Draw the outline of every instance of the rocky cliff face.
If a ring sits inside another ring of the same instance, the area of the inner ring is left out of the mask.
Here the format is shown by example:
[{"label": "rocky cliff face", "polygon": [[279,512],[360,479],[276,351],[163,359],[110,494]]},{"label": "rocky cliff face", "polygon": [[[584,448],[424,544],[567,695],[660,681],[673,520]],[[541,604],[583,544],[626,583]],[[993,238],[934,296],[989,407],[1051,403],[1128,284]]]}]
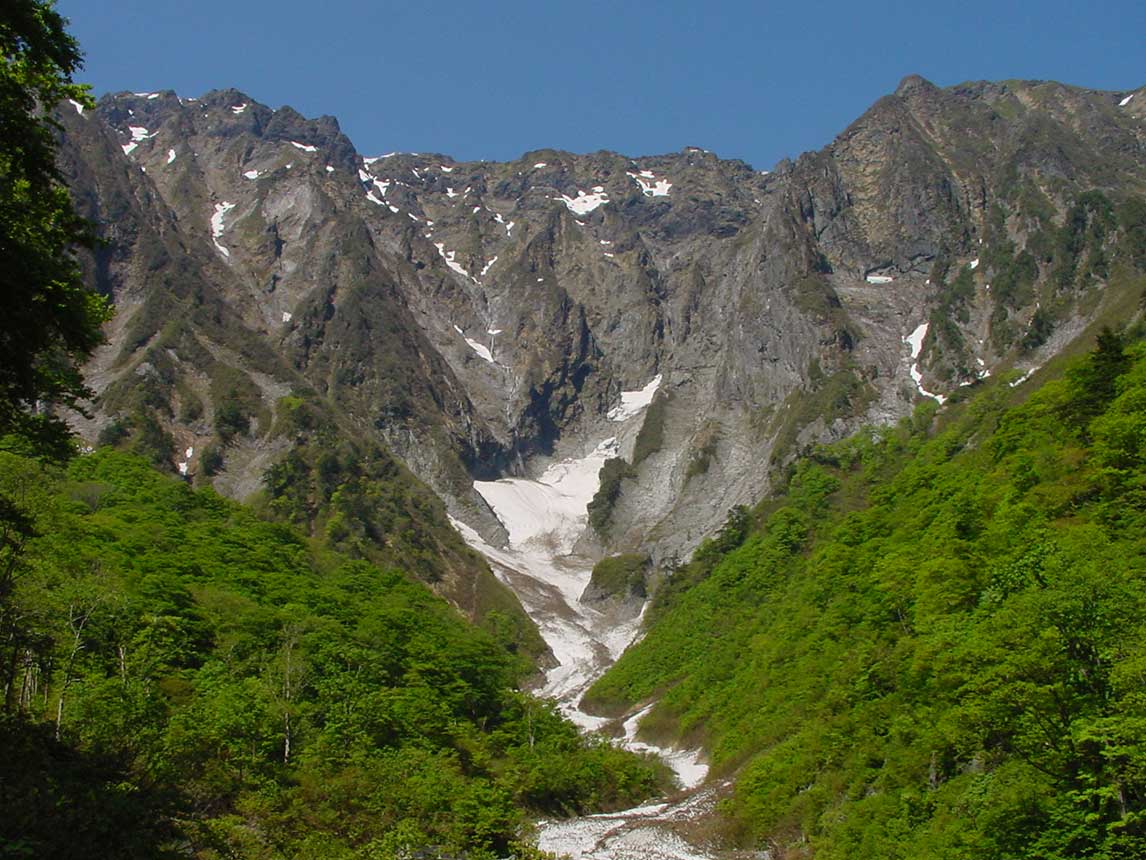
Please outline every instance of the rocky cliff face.
[{"label": "rocky cliff face", "polygon": [[[326,529],[323,510],[367,460],[376,464],[394,454],[441,497],[450,511],[497,544],[505,535],[471,482],[509,474],[536,474],[555,458],[583,456],[614,436],[622,458],[581,548],[592,554],[645,549],[658,561],[685,554],[736,505],[760,497],[774,469],[803,446],[906,415],[928,391],[948,397],[987,373],[1037,368],[1097,320],[1111,319],[1142,294],[1146,233],[1146,90],[1115,94],[1044,83],[971,84],[944,90],[911,76],[824,149],[764,174],[699,149],[652,157],[537,151],[511,163],[464,163],[425,153],[361,157],[331,118],[307,120],[287,107],[273,111],[232,90],[184,100],[172,93],[108,95],[93,114],[64,107],[64,163],[82,207],[109,242],[87,265],[92,279],[120,308],[88,377],[100,395],[85,434],[149,445],[156,459],[240,498],[258,491]],[[446,592],[465,605],[465,551],[455,547]],[[649,406],[625,411],[622,397],[660,378]],[[394,521],[359,539],[385,543],[413,524]],[[342,444],[355,456],[323,465],[323,452]],[[347,502],[338,535],[359,509]],[[425,501],[425,521],[442,519]]]}]

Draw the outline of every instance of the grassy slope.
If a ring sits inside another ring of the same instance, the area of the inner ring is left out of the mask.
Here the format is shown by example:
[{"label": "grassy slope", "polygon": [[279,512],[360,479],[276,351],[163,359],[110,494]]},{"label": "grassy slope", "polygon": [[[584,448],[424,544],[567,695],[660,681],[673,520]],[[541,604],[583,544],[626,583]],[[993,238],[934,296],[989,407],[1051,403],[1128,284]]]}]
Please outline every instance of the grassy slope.
[{"label": "grassy slope", "polygon": [[136,457],[104,451],[75,460],[66,474],[0,451],[0,498],[18,510],[39,535],[20,545],[6,529],[0,547],[0,569],[16,574],[0,605],[0,681],[9,695],[0,718],[1,748],[23,752],[0,758],[0,856],[135,856],[387,858],[431,844],[477,857],[505,856],[530,813],[560,814],[634,802],[655,791],[660,767],[584,738],[550,706],[515,690],[530,663],[475,627],[413,577],[341,555],[287,526],[265,522],[241,506],[158,474]]}]

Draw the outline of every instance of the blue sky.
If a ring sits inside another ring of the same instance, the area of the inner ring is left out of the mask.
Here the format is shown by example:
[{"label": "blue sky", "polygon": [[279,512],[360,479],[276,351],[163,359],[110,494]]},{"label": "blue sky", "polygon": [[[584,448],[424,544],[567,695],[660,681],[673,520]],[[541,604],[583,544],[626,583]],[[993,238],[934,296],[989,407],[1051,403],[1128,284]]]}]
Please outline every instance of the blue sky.
[{"label": "blue sky", "polygon": [[446,153],[460,159],[512,160],[528,150],[550,147],[582,152],[609,148],[635,157],[699,146],[766,170],[781,158],[823,146],[905,75],[916,72],[943,86],[976,79],[1038,78],[1119,91],[1146,85],[1146,3],[1119,0],[1094,7],[1082,2],[827,2],[622,2],[567,2],[495,0],[491,2],[348,0],[57,0],[88,57],[82,77],[96,92],[171,89],[189,97],[232,85],[273,108],[288,104],[306,115],[333,114],[364,155],[394,150]]}]

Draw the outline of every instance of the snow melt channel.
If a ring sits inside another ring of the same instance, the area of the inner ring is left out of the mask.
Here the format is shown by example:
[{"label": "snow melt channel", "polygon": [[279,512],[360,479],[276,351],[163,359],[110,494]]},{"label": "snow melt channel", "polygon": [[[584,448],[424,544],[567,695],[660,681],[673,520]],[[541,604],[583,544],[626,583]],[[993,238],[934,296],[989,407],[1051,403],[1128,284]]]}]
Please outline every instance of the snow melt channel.
[{"label": "snow melt channel", "polygon": [[928,332],[929,324],[925,322],[913,330],[911,334],[904,338],[904,343],[910,347],[913,364],[910,369],[910,374],[918,390],[923,395],[935,399],[941,405],[947,400],[945,396],[927,391],[922,384],[922,376],[917,360],[922,350],[923,342]]},{"label": "snow melt channel", "polygon": [[[547,672],[538,694],[554,699],[562,712],[586,732],[603,728],[609,721],[581,711],[578,704],[585,690],[617,659],[638,633],[641,617],[622,620],[580,601],[591,576],[592,560],[576,555],[575,545],[587,527],[587,506],[599,487],[599,471],[606,460],[618,454],[618,440],[609,437],[584,456],[552,463],[537,479],[514,478],[474,482],[474,486],[491,507],[509,535],[507,547],[492,547],[471,526],[451,520],[468,544],[485,555],[498,578],[516,593],[558,662]],[[711,811],[719,786],[699,787],[708,774],[699,752],[664,749],[636,740],[639,720],[648,712],[648,707],[626,718],[621,746],[660,755],[690,792],[681,801],[648,804],[622,812],[537,823],[540,848],[583,860],[708,860],[708,856],[673,832],[677,823]],[[661,381],[659,376],[638,392],[623,392],[620,409],[630,418],[650,403]]]},{"label": "snow melt channel", "polygon": [[[582,602],[581,597],[591,578],[593,560],[576,554],[575,547],[588,525],[587,506],[599,488],[599,473],[605,462],[619,454],[617,439],[609,437],[584,456],[554,462],[537,479],[515,478],[474,482],[474,488],[489,505],[508,533],[508,545],[499,549],[486,543],[474,529],[454,520],[454,525],[470,545],[486,556],[498,577],[516,593],[559,663],[548,671],[538,694],[555,699],[561,711],[584,730],[601,729],[609,720],[580,711],[579,702],[583,693],[621,654],[637,636],[641,620],[639,616],[618,622],[614,615]],[[700,785],[708,771],[701,759],[699,753],[657,748],[636,740],[636,727],[643,711],[626,721],[624,746],[661,755],[687,789]],[[660,383],[659,376],[638,392],[625,392],[629,397],[618,409],[628,407],[628,418],[647,406]]]},{"label": "snow melt channel", "polygon": [[225,201],[215,205],[214,213],[211,218],[211,223],[213,242],[218,251],[225,257],[230,258],[230,251],[219,242],[225,230],[225,218],[230,211],[235,208],[236,204]]}]

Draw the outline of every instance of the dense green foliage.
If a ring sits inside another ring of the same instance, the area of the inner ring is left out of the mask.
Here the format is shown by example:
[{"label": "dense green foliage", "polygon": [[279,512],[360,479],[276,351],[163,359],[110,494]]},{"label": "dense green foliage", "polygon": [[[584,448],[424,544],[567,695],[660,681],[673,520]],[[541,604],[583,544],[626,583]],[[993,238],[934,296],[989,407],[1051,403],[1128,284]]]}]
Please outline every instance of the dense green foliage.
[{"label": "dense green foliage", "polygon": [[48,2],[40,0],[9,0],[0,14],[0,292],[5,296],[5,310],[0,327],[0,434],[16,433],[58,453],[66,447],[67,432],[62,422],[32,408],[44,402],[74,405],[86,392],[77,366],[102,339],[100,327],[107,314],[104,301],[84,288],[78,265],[71,254],[74,245],[91,243],[85,223],[76,216],[55,164],[55,125],[44,113],[66,97],[91,105],[83,87],[72,83],[71,76],[80,65],[79,49]]},{"label": "dense green foliage", "polygon": [[510,648],[533,659],[543,653],[546,645],[510,591],[500,584],[480,558],[449,525],[444,503],[409,472],[403,464],[381,446],[365,441],[356,442],[329,425],[321,408],[294,395],[277,402],[275,431],[293,438],[292,449],[268,471],[265,478],[267,514],[301,528],[342,554],[382,566],[401,568],[429,584]]},{"label": "dense green foliage", "polygon": [[531,812],[559,814],[630,803],[656,790],[658,766],[582,736],[549,705],[515,690],[526,663],[410,577],[326,550],[286,525],[265,522],[243,507],[158,473],[137,457],[102,450],[74,461],[66,472],[11,454],[0,454],[0,490],[18,503],[22,531],[5,530],[0,545],[0,568],[10,586],[0,617],[0,677],[5,701],[0,730],[0,856],[239,857],[385,858],[428,845],[477,857],[507,854]]},{"label": "dense green foliage", "polygon": [[643,600],[646,596],[646,578],[650,564],[649,556],[638,553],[625,553],[604,558],[596,563],[591,573],[589,589],[598,594],[623,598],[635,597]]},{"label": "dense green foliage", "polygon": [[737,774],[735,794],[724,805],[736,837],[780,857],[857,858],[1129,858],[1145,856],[1146,803],[1146,345],[1104,332],[1093,352],[1030,397],[998,380],[936,417],[935,404],[923,404],[911,421],[819,449],[795,468],[785,494],[735,516],[718,539],[705,544],[664,593],[647,636],[590,690],[589,700],[606,712],[657,698],[645,730],[707,742],[715,772]]},{"label": "dense green foliage", "polygon": [[587,506],[588,520],[591,527],[600,535],[607,536],[614,508],[621,494],[621,487],[623,479],[635,477],[635,470],[624,458],[610,458],[604,462],[599,472],[598,489]]}]

